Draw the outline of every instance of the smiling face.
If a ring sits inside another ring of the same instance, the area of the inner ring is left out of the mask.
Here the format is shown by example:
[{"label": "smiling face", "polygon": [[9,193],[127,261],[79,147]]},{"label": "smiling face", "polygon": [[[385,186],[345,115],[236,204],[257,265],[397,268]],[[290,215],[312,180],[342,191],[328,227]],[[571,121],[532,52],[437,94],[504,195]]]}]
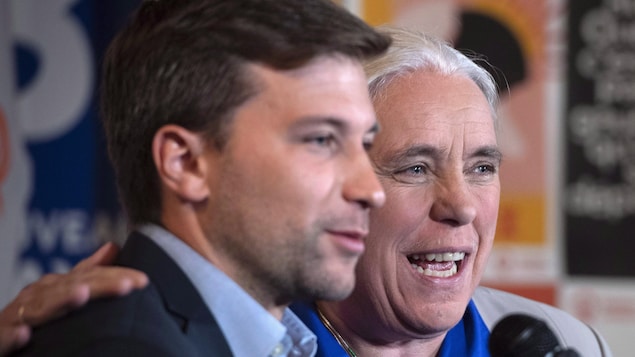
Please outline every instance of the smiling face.
[{"label": "smiling face", "polygon": [[386,193],[386,205],[372,212],[367,248],[357,267],[357,284],[352,296],[337,308],[349,327],[367,338],[385,341],[442,335],[460,320],[473,292],[479,283],[493,243],[499,203],[500,187],[498,173],[500,158],[491,111],[485,97],[473,81],[463,76],[447,76],[419,70],[413,74],[394,80],[376,101],[375,107],[382,130],[377,136],[370,154]]},{"label": "smiling face", "polygon": [[238,109],[233,119],[227,144],[220,152],[210,149],[207,160],[211,167],[209,209],[203,215],[206,233],[215,254],[210,259],[267,308],[289,303],[291,299],[341,299],[349,294],[354,284],[354,267],[363,250],[368,228],[369,208],[380,206],[384,200],[384,193],[371,165],[366,150],[374,138],[377,126],[375,115],[368,95],[365,76],[359,63],[345,58],[324,56],[299,69],[279,72],[260,65],[249,66],[259,86],[258,93]]}]

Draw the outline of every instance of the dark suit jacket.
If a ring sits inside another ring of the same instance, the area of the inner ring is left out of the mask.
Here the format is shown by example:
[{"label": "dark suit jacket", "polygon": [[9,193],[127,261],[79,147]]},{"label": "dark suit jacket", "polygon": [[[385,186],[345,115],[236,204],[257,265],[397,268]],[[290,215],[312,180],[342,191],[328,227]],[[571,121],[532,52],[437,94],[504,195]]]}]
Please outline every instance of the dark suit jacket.
[{"label": "dark suit jacket", "polygon": [[148,287],[121,298],[101,299],[90,303],[84,308],[34,330],[33,337],[29,345],[15,354],[19,356],[232,356],[223,334],[202,299],[189,280],[176,264],[151,240],[139,233],[132,233],[119,256],[119,264],[144,271],[149,277],[151,282]]}]

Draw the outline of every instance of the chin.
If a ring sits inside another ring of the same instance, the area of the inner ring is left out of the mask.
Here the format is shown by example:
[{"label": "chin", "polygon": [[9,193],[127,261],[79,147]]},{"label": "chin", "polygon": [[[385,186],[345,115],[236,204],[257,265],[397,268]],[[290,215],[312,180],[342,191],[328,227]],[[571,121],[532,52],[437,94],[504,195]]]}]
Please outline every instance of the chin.
[{"label": "chin", "polygon": [[321,275],[313,280],[313,284],[307,279],[306,289],[310,291],[309,297],[315,300],[337,301],[345,299],[352,293],[355,283],[354,273],[347,274],[337,273],[326,273]]},{"label": "chin", "polygon": [[349,296],[350,296],[354,288],[355,283],[355,279],[353,278],[346,281],[342,281],[336,286],[331,288],[330,300],[338,301],[343,300]]},{"label": "chin", "polygon": [[424,316],[419,326],[418,331],[425,335],[433,335],[445,333],[454,327],[461,319],[464,313],[458,314],[451,312],[442,316],[438,316],[431,318],[431,316]]},{"label": "chin", "polygon": [[414,326],[418,326],[418,330],[425,333],[445,333],[457,324],[462,318],[465,312],[467,306],[467,302],[459,301],[453,301],[451,302],[445,302],[440,304],[428,305],[424,308],[420,309],[420,314],[411,317],[419,320],[413,323]]}]

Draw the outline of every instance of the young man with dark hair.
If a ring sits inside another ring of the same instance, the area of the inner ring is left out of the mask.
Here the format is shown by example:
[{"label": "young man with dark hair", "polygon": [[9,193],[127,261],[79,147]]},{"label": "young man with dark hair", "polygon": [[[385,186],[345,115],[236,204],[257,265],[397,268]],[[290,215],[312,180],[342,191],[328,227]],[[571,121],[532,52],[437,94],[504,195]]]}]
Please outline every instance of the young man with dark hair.
[{"label": "young man with dark hair", "polygon": [[329,1],[313,0],[162,0],[144,2],[128,26],[114,40],[105,56],[102,95],[103,122],[122,200],[132,231],[119,257],[118,264],[146,272],[151,284],[121,299],[103,299],[35,331],[30,344],[18,355],[163,356],[311,356],[316,349],[315,337],[287,307],[293,300],[340,299],[348,295],[354,286],[354,267],[364,247],[370,208],[382,205],[385,196],[366,154],[378,127],[368,93],[361,61],[384,52],[390,41],[360,20]]}]

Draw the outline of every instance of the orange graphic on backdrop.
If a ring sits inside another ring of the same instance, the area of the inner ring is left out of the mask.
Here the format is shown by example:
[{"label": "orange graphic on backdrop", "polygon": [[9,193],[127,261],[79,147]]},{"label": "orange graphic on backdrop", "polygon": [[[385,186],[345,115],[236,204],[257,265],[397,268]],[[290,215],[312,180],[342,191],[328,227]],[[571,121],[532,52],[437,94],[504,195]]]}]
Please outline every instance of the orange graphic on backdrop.
[{"label": "orange graphic on backdrop", "polygon": [[[0,108],[0,185],[1,187],[8,173],[9,164],[10,158],[10,150],[7,121],[1,106]],[[3,212],[3,199],[0,190],[0,216]]]}]

